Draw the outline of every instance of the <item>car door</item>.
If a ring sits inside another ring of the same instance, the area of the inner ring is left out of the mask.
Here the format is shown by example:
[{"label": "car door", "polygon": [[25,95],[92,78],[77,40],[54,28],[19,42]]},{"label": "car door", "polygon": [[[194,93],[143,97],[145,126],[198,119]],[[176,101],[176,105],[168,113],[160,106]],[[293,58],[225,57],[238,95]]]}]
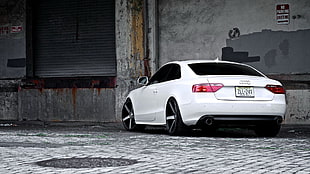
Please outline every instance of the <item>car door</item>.
[{"label": "car door", "polygon": [[167,100],[173,92],[173,90],[177,90],[176,80],[181,78],[181,73],[180,66],[177,64],[170,64],[169,66],[169,70],[165,77],[162,81],[161,83],[156,84],[156,104],[155,108],[156,114],[156,123],[164,123],[165,121],[165,107]]},{"label": "car door", "polygon": [[164,82],[172,66],[168,64],[159,69],[150,79],[149,84],[139,89],[135,95],[136,100],[135,105],[136,111],[136,120],[139,121],[143,122],[150,121],[154,121],[155,119],[156,114],[158,111],[158,100],[157,102],[158,94],[158,85],[159,87],[162,82]]}]

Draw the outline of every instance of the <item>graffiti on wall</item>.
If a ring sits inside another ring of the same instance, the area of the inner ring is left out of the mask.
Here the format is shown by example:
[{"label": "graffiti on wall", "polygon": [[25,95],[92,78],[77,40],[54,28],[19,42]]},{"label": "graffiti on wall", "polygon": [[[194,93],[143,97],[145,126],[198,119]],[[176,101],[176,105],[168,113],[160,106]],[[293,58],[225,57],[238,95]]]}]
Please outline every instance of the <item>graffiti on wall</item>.
[{"label": "graffiti on wall", "polygon": [[222,49],[222,60],[228,61],[232,61],[241,63],[252,62],[259,62],[260,60],[260,56],[249,56],[249,52],[241,51],[234,51],[232,47],[225,47],[223,48]]},{"label": "graffiti on wall", "polygon": [[309,47],[310,43],[310,29],[305,30],[291,31],[278,31],[264,30],[261,32],[257,32],[245,35],[240,35],[240,37],[236,39],[226,39],[226,47],[222,48],[222,60],[232,61],[239,62],[247,63],[254,66],[259,69],[265,73],[276,74],[288,74],[297,73],[299,74],[310,73],[310,67],[309,69],[310,61],[310,51]]},{"label": "graffiti on wall", "polygon": [[0,36],[7,35],[13,33],[19,33],[23,31],[23,27],[21,26],[17,26],[3,25],[5,26],[0,26]]}]

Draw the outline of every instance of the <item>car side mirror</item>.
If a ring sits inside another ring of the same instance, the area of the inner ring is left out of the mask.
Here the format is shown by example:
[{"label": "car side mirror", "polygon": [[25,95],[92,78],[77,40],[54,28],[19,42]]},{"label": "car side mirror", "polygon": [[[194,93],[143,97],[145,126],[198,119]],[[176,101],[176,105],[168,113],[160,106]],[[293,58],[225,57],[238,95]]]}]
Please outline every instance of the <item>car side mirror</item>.
[{"label": "car side mirror", "polygon": [[144,86],[148,84],[149,82],[149,80],[147,76],[142,76],[138,78],[137,83]]}]

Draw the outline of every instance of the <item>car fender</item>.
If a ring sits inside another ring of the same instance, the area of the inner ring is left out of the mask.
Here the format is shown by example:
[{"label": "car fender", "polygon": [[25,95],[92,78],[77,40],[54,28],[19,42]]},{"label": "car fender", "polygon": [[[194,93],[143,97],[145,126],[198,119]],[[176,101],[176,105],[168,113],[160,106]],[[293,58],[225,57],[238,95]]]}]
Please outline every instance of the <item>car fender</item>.
[{"label": "car fender", "polygon": [[[167,98],[165,103],[164,103],[163,107],[166,108],[167,106],[169,99],[171,99],[171,98],[175,100],[176,100],[176,101],[178,105],[181,116],[182,118],[183,114],[183,107],[181,106],[186,105],[190,103],[190,100],[182,98],[182,96],[181,98],[182,94],[173,93],[171,94],[170,94],[168,98]],[[165,110],[163,115],[166,117],[166,109]],[[166,121],[165,119],[164,121]]]}]

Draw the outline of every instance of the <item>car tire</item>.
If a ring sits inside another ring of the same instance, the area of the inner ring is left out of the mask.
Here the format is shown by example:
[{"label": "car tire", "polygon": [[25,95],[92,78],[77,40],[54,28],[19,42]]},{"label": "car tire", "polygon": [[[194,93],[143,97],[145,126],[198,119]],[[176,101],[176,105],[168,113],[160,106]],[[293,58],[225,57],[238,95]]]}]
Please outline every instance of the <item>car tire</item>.
[{"label": "car tire", "polygon": [[166,128],[169,135],[184,135],[184,132],[185,134],[187,128],[185,124],[183,123],[180,111],[177,103],[175,99],[172,98],[168,100],[166,108]]},{"label": "car tire", "polygon": [[255,131],[256,135],[260,137],[273,137],[277,136],[277,135],[279,132],[281,128],[281,125],[279,124],[269,124],[267,125],[260,125],[256,126]]},{"label": "car tire", "polygon": [[127,99],[123,106],[122,111],[122,120],[123,126],[126,130],[131,131],[140,131],[144,130],[145,126],[143,125],[137,125],[135,121],[134,109],[132,103],[130,99]]}]

